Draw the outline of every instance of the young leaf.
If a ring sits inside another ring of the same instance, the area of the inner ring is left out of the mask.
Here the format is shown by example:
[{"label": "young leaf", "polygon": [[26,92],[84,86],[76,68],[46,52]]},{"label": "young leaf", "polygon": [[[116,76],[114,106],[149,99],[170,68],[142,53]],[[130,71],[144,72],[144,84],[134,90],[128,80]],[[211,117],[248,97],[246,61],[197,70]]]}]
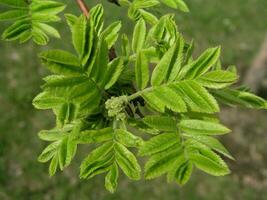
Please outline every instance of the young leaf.
[{"label": "young leaf", "polygon": [[233,156],[229,153],[229,152],[223,145],[219,140],[213,137],[205,136],[198,136],[187,134],[185,136],[193,139],[199,142],[200,143],[204,144],[208,147],[216,151],[230,159],[234,160]]},{"label": "young leaf", "polygon": [[46,51],[40,54],[40,59],[41,57],[42,61],[50,71],[51,71],[58,74],[69,75],[74,75],[81,74],[82,72],[82,68],[81,68],[78,60],[77,57],[68,52],[60,50],[48,50],[50,51]]},{"label": "young leaf", "polygon": [[155,6],[159,4],[159,1],[157,0],[145,0],[147,1],[139,0],[135,0],[133,3],[133,5],[136,9],[147,8]]},{"label": "young leaf", "polygon": [[76,22],[73,27],[73,31],[72,36],[73,44],[75,49],[79,55],[80,57],[84,55],[85,46],[86,42],[86,37],[87,21],[85,16],[83,15],[81,15]]},{"label": "young leaf", "polygon": [[163,152],[156,154],[150,157],[145,166],[145,178],[148,179],[152,179],[162,175],[163,174],[164,174],[170,170],[174,164],[177,158],[181,153],[181,149],[179,148],[180,146],[176,144]]},{"label": "young leaf", "polygon": [[35,107],[35,108],[40,109],[50,109],[56,107],[57,107],[62,104],[66,102],[65,101],[63,98],[52,96],[51,93],[47,92],[43,92],[39,94],[33,99],[33,102],[32,102]]},{"label": "young leaf", "polygon": [[123,34],[121,38],[122,42],[120,43],[122,43],[121,46],[122,55],[128,57],[130,55],[131,49],[129,40],[126,34]]},{"label": "young leaf", "polygon": [[193,152],[190,151],[188,152],[189,158],[196,166],[198,168],[209,174],[216,176],[222,176],[226,175],[230,173],[230,171],[228,167],[224,161],[215,153],[209,149],[208,148],[204,148],[200,146],[199,146],[196,148],[198,152],[193,151]]},{"label": "young leaf", "polygon": [[134,52],[137,52],[142,49],[143,46],[145,41],[146,35],[146,25],[144,20],[142,19],[140,19],[137,23],[134,29],[133,35],[132,48]]},{"label": "young leaf", "polygon": [[220,47],[215,47],[217,48],[211,48],[206,50],[198,59],[184,67],[180,74],[180,77],[183,77],[187,79],[193,79],[198,77],[204,74],[214,65],[215,65],[220,55]]},{"label": "young leaf", "polygon": [[113,156],[109,154],[113,147],[113,145],[111,142],[107,142],[90,153],[83,161],[80,167],[80,178],[85,178],[89,179],[98,174],[107,171],[109,167],[112,164]]},{"label": "young leaf", "polygon": [[121,27],[122,26],[120,21],[116,21],[118,22],[115,22],[110,25],[102,32],[101,37],[104,37],[108,45],[108,48],[111,48],[115,43],[116,42],[119,35],[118,32],[120,31]]},{"label": "young leaf", "polygon": [[178,133],[164,133],[153,137],[149,140],[145,142],[144,143],[140,148],[139,151],[139,155],[143,156],[147,156],[152,155],[156,153],[163,152],[169,148],[180,143],[179,138],[177,134]]},{"label": "young leaf", "polygon": [[0,0],[0,4],[3,4],[7,6],[14,7],[23,8],[27,6],[26,2],[21,0]]},{"label": "young leaf", "polygon": [[93,64],[90,76],[94,79],[95,82],[102,86],[103,85],[104,85],[105,76],[107,72],[108,66],[108,47],[106,41],[102,38],[99,42],[97,49],[97,51],[94,64]]},{"label": "young leaf", "polygon": [[175,9],[179,9],[184,12],[189,12],[189,9],[183,0],[161,0],[162,2],[163,3],[170,7]]},{"label": "young leaf", "polygon": [[141,178],[140,171],[141,173],[141,169],[136,158],[133,153],[132,153],[125,147],[121,144],[117,143],[114,144],[115,157],[118,164],[125,174],[131,179],[135,180],[139,180]]},{"label": "young leaf", "polygon": [[[162,82],[168,78],[171,71],[174,66],[175,62],[178,57],[178,52],[179,54],[178,48],[179,50],[178,40],[164,55],[161,59],[160,61],[155,68],[152,74],[151,83],[153,86],[157,86],[161,84]],[[179,67],[178,65],[177,67]]]},{"label": "young leaf", "polygon": [[180,93],[180,95],[186,103],[187,105],[192,111],[196,112],[211,113],[218,112],[219,108],[218,104],[212,95],[210,95],[208,91],[197,83],[196,81],[182,81],[172,85],[170,86],[173,88],[178,92]]},{"label": "young leaf", "polygon": [[229,105],[237,105],[249,108],[262,109],[266,109],[267,107],[266,101],[260,97],[257,96],[249,92],[233,89],[226,88],[226,89],[214,91],[214,95],[221,101]]},{"label": "young leaf", "polygon": [[114,135],[115,133],[115,137],[117,141],[127,147],[140,147],[143,143],[143,142],[142,138],[138,137],[127,131],[122,129],[116,129]]},{"label": "young leaf", "polygon": [[224,126],[220,124],[215,122],[211,122],[202,120],[181,120],[179,124],[179,127],[188,134],[203,135],[218,135],[225,134],[230,132],[230,130]]},{"label": "young leaf", "polygon": [[7,11],[0,14],[0,21],[3,20],[15,20],[26,17],[28,13],[28,11],[22,10],[9,10],[11,11]]},{"label": "young leaf", "polygon": [[149,79],[149,63],[147,58],[143,51],[138,51],[135,66],[135,70],[136,82],[137,88],[141,90],[143,89],[147,86]]},{"label": "young leaf", "polygon": [[160,131],[172,132],[176,132],[177,130],[176,120],[175,120],[171,117],[167,116],[153,115],[151,116],[145,116],[143,120],[145,123],[146,124],[152,128],[156,129]]},{"label": "young leaf", "polygon": [[148,12],[143,9],[139,9],[139,13],[140,12],[142,16],[145,21],[152,25],[154,25],[158,22],[158,18],[154,15],[149,12]]},{"label": "young leaf", "polygon": [[51,130],[43,130],[38,133],[38,135],[41,140],[48,141],[55,141],[63,139],[64,136],[65,138],[66,134],[62,133],[60,129],[53,129]]},{"label": "young leaf", "polygon": [[68,24],[70,28],[71,32],[73,32],[73,29],[75,24],[78,20],[79,18],[76,16],[72,14],[66,14],[64,15]]},{"label": "young leaf", "polygon": [[105,178],[105,188],[112,193],[114,193],[117,187],[118,183],[119,174],[118,167],[116,163],[114,163],[108,173]]},{"label": "young leaf", "polygon": [[32,38],[35,43],[39,45],[46,45],[49,40],[48,34],[53,37],[59,38],[60,36],[57,30],[46,23],[60,21],[60,18],[56,15],[60,12],[64,10],[65,6],[63,3],[58,2],[50,0],[41,1],[37,0],[32,1],[28,2],[21,0],[1,0],[0,3],[5,4],[12,9],[0,14],[0,20],[16,20],[11,26],[6,29],[2,35],[2,39],[9,41],[18,40],[22,43],[27,41]]},{"label": "young leaf", "polygon": [[193,163],[185,159],[185,158],[182,154],[175,162],[173,166],[170,170],[167,177],[169,182],[175,180],[178,184],[182,185],[186,184],[189,180],[191,176],[193,169]]},{"label": "young leaf", "polygon": [[95,6],[90,10],[90,20],[94,21],[93,22],[93,25],[98,36],[99,35],[100,35],[101,30],[102,32],[103,25],[104,21],[103,23],[104,13],[103,6],[100,4],[99,4]]},{"label": "young leaf", "polygon": [[234,73],[227,71],[219,70],[215,70],[217,71],[212,71],[205,74],[201,76],[196,79],[201,85],[208,88],[219,89],[226,87],[234,83],[238,78],[238,76]]},{"label": "young leaf", "polygon": [[60,141],[55,141],[57,142],[54,142],[48,145],[42,152],[39,156],[38,159],[39,162],[44,162],[42,163],[48,162],[51,158],[57,154],[57,148],[59,147],[60,143]]},{"label": "young leaf", "polygon": [[106,128],[98,130],[89,130],[83,131],[79,134],[75,140],[78,144],[83,144],[96,143],[108,141],[112,139],[113,137],[113,129],[109,127],[107,128]]},{"label": "young leaf", "polygon": [[36,27],[37,27],[43,31],[47,34],[51,36],[56,38],[60,38],[60,34],[59,33],[56,29],[51,26],[44,23],[37,23],[36,21],[35,26]]},{"label": "young leaf", "polygon": [[57,170],[58,166],[58,157],[56,156],[54,156],[51,161],[49,167],[49,174],[50,176],[54,176]]},{"label": "young leaf", "polygon": [[175,112],[186,112],[187,110],[185,102],[181,96],[173,88],[169,87],[157,87],[153,92],[153,93],[155,96],[154,101],[159,101],[163,104],[169,109]]},{"label": "young leaf", "polygon": [[125,67],[124,62],[125,61],[121,58],[117,58],[108,64],[108,65],[104,81],[102,82],[106,85],[104,86],[105,90],[106,90],[112,87],[117,81],[121,75]]}]

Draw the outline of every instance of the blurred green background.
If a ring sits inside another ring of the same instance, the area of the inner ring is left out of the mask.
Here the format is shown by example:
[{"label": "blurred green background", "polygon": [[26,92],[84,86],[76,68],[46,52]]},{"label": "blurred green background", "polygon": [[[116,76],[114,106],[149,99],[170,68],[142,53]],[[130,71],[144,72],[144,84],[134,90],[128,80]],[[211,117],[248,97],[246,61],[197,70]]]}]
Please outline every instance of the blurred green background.
[{"label": "blurred green background", "polygon": [[[46,144],[37,138],[38,130],[52,128],[54,124],[54,117],[50,111],[39,111],[34,109],[31,104],[33,97],[40,91],[41,79],[48,73],[41,65],[37,57],[37,53],[48,48],[57,48],[70,49],[70,34],[64,20],[58,25],[62,36],[62,40],[51,40],[48,47],[38,47],[31,43],[23,44],[0,42],[0,176],[0,200],[80,200],[196,200],[262,200],[267,199],[267,115],[267,111],[258,111],[224,108],[221,115],[221,120],[233,130],[231,134],[222,138],[222,142],[229,148],[236,159],[235,163],[227,160],[233,173],[225,177],[212,177],[196,171],[188,184],[182,188],[174,184],[167,184],[165,177],[150,181],[131,182],[124,177],[120,177],[118,191],[112,195],[105,191],[102,176],[86,181],[78,179],[79,165],[82,158],[80,152],[68,169],[52,178],[48,177],[47,166],[37,162],[37,156]],[[175,12],[180,30],[188,40],[195,38],[197,53],[211,46],[222,44],[222,59],[224,65],[236,64],[242,77],[250,66],[262,43],[267,30],[267,0],[187,0],[191,12],[186,14],[177,11],[166,9],[158,11],[160,15],[167,12]],[[104,1],[86,0],[91,7],[97,2],[103,2],[106,10],[106,18],[108,23],[114,20],[121,20],[125,22],[124,32],[131,33],[133,24],[126,20],[126,14],[124,9],[109,4]],[[67,12],[79,14],[79,10],[73,1],[68,0]],[[83,147],[82,152],[89,152],[87,148]],[[1,25],[0,29],[1,33],[5,26]]]}]

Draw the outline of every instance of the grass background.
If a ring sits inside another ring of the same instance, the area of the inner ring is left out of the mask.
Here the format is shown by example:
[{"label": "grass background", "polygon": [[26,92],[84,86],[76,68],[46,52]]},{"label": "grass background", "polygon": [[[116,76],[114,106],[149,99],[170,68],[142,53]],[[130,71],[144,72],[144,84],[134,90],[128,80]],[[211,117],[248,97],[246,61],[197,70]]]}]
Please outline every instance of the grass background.
[{"label": "grass background", "polygon": [[[223,137],[222,141],[236,158],[235,162],[227,161],[232,169],[232,174],[225,177],[212,177],[196,171],[187,185],[182,188],[174,184],[167,184],[164,177],[151,181],[132,182],[124,177],[120,177],[118,190],[113,196],[104,190],[102,176],[86,181],[78,179],[79,165],[82,158],[79,154],[71,166],[62,173],[58,173],[55,177],[49,178],[47,171],[47,166],[37,162],[37,157],[46,144],[38,139],[37,134],[40,129],[47,129],[54,126],[54,118],[50,111],[39,111],[34,109],[31,104],[33,97],[40,91],[41,79],[48,73],[40,64],[36,54],[47,48],[54,48],[71,49],[70,40],[70,34],[64,20],[58,26],[62,36],[62,40],[51,40],[48,47],[38,47],[31,43],[23,44],[0,42],[0,181],[0,200],[75,200],[144,200],[196,200],[265,200],[267,195],[267,153],[266,149],[267,143],[266,125],[267,111],[255,111],[224,108],[221,117],[222,121],[234,131],[230,135]],[[195,38],[197,53],[211,46],[222,45],[222,59],[224,65],[236,64],[241,75],[245,73],[255,55],[259,49],[267,30],[267,0],[187,0],[191,13],[183,13],[169,9],[161,10],[159,14],[170,12],[176,13],[180,32],[189,40]],[[114,20],[121,20],[125,22],[124,32],[131,34],[133,24],[126,19],[126,14],[123,9],[111,5],[103,1],[106,11],[107,24]],[[74,2],[69,0],[67,11],[78,14],[79,11]],[[89,2],[90,6],[100,1],[93,0]],[[5,26],[1,26],[0,31],[2,32]],[[82,151],[88,152],[85,146]]]}]

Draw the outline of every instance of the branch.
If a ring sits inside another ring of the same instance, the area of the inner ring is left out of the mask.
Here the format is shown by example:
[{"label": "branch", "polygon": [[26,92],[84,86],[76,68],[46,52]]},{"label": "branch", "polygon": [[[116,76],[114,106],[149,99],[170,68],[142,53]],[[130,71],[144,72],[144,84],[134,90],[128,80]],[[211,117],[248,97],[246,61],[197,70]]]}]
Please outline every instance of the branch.
[{"label": "branch", "polygon": [[84,1],[85,0],[76,0],[77,4],[79,5],[80,9],[86,17],[89,17],[89,9],[87,5]]}]

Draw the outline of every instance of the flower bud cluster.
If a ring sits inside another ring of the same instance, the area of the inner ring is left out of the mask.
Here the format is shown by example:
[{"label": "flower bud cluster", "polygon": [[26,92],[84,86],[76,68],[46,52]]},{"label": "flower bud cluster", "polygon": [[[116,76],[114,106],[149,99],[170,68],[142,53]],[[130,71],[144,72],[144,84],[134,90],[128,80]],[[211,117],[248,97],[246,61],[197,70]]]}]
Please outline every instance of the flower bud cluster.
[{"label": "flower bud cluster", "polygon": [[121,96],[119,97],[112,97],[106,101],[105,106],[108,112],[108,116],[114,118],[115,116],[116,120],[125,120],[126,116],[124,112],[125,103],[127,102],[127,97],[125,96]]}]

